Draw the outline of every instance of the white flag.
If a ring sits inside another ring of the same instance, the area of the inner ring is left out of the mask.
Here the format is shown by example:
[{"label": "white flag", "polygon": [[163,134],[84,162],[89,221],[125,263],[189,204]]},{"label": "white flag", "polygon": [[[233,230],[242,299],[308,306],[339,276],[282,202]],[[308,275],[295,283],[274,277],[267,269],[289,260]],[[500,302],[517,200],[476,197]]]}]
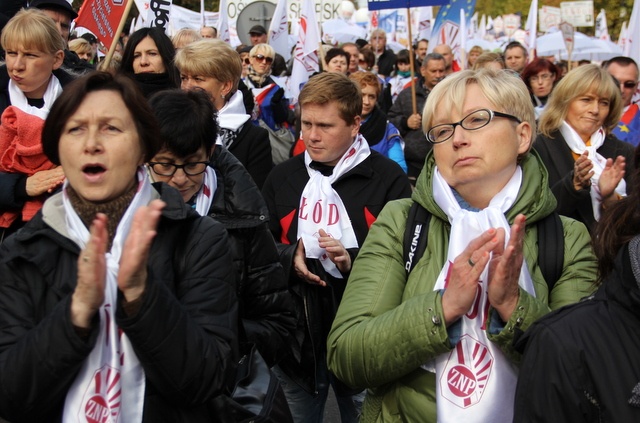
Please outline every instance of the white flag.
[{"label": "white flag", "polygon": [[480,20],[479,28],[478,33],[478,38],[483,39],[485,39],[487,27],[486,20],[486,15],[483,14]]},{"label": "white flag", "polygon": [[287,2],[285,1],[278,1],[272,18],[268,32],[269,41],[268,42],[274,49],[277,53],[284,57],[285,61],[289,59],[291,55],[289,47],[288,37],[288,33]]},{"label": "white flag", "polygon": [[433,22],[433,7],[431,6],[419,7],[418,33],[417,40],[422,40],[420,39],[429,40],[431,37],[431,30]]},{"label": "white flag", "polygon": [[600,12],[596,18],[595,27],[595,37],[602,40],[610,41],[610,34],[609,36],[605,10],[602,8]]},{"label": "white flag", "polygon": [[533,60],[535,55],[534,51],[536,48],[536,44],[538,21],[537,23],[538,13],[538,0],[532,0],[530,6],[528,18],[524,29],[528,32],[528,37],[527,41],[529,53],[529,61]]},{"label": "white flag", "polygon": [[464,8],[460,8],[460,21],[459,42],[459,48],[457,52],[454,52],[454,56],[456,60],[460,65],[461,69],[466,69],[467,65],[466,54],[466,41],[468,37],[467,30],[467,22],[465,13]]},{"label": "white flag", "polygon": [[229,22],[227,14],[227,0],[220,0],[219,7],[219,19],[217,28],[218,32],[218,38],[230,44],[230,39]]},{"label": "white flag", "polygon": [[635,0],[633,8],[627,29],[627,43],[624,51],[625,55],[633,59],[638,63],[640,63],[640,0]]},{"label": "white flag", "polygon": [[318,50],[320,42],[320,34],[316,18],[315,9],[313,0],[303,0],[301,10],[298,37],[295,49],[292,73],[289,79],[289,91],[291,94],[291,103],[296,105],[300,89],[302,84],[306,83],[312,73],[319,71],[319,61]]},{"label": "white flag", "polygon": [[467,38],[477,38],[478,36],[478,28],[479,24],[478,17],[478,12],[475,12],[471,19],[469,27],[467,31],[468,35]]},{"label": "white flag", "polygon": [[134,0],[134,3],[139,13],[137,20],[141,21],[135,25],[143,25],[140,27],[144,27],[143,22],[147,21],[147,15],[149,8],[149,0]]},{"label": "white flag", "polygon": [[625,52],[626,48],[628,32],[627,27],[627,23],[628,22],[624,21],[621,28],[617,45]]},{"label": "white flag", "polygon": [[172,4],[172,0],[149,0],[149,9],[145,23],[150,27],[158,27],[163,28],[166,32],[169,27],[170,17]]}]

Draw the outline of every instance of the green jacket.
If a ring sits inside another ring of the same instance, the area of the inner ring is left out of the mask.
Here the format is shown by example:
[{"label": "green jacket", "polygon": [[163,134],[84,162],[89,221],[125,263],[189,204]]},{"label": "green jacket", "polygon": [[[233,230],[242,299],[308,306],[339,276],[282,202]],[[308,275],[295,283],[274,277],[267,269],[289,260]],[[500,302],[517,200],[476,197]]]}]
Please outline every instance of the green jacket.
[{"label": "green jacket", "polygon": [[[435,374],[422,369],[421,365],[452,349],[444,321],[440,292],[432,289],[446,260],[450,225],[445,214],[436,204],[432,194],[432,175],[436,164],[430,152],[411,199],[397,200],[387,204],[372,227],[355,263],[328,339],[328,365],[338,378],[350,385],[368,389],[363,409],[362,422],[436,422]],[[521,290],[518,305],[501,333],[489,336],[516,364],[520,358],[511,346],[514,334],[529,327],[535,320],[551,310],[577,301],[595,291],[596,261],[590,245],[590,236],[582,223],[562,217],[565,241],[564,269],[550,296],[537,262],[537,235],[536,222],[554,211],[557,202],[548,187],[546,171],[536,152],[532,152],[522,162],[523,182],[515,204],[505,215],[511,224],[517,214],[522,213],[527,217],[524,247],[525,259],[534,282],[536,298]],[[407,278],[403,261],[403,239],[411,201],[417,201],[432,213],[427,250]]]}]

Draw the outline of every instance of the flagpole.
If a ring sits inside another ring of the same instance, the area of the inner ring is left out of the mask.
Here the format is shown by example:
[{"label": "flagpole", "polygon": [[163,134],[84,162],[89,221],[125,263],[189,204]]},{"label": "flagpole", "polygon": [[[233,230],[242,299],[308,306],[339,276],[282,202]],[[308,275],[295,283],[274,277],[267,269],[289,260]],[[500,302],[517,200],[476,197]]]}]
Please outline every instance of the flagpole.
[{"label": "flagpole", "polygon": [[416,91],[415,84],[414,63],[414,59],[413,40],[412,36],[411,23],[410,9],[411,8],[407,7],[408,36],[409,40],[409,52],[410,68],[411,86],[412,102],[413,114],[417,114],[417,108]]},{"label": "flagpole", "polygon": [[108,52],[104,60],[105,64],[104,65],[104,69],[108,69],[110,61],[115,51],[115,49],[125,24],[125,22],[130,12],[133,2],[133,0],[128,0],[125,6],[125,10],[120,21],[112,42]]}]

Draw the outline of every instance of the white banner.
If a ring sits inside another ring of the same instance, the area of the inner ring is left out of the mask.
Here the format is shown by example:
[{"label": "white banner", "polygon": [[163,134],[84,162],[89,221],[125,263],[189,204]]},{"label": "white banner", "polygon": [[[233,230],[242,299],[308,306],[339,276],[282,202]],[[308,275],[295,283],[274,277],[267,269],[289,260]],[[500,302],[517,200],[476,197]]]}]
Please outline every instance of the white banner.
[{"label": "white banner", "polygon": [[593,1],[573,1],[571,2],[561,2],[560,4],[561,8],[562,20],[572,24],[575,27],[590,27],[594,26],[594,14]]},{"label": "white banner", "polygon": [[556,7],[547,6],[543,6],[539,11],[539,17],[538,24],[540,32],[546,32],[552,27],[558,28],[558,26],[562,20],[561,15],[561,9]]}]

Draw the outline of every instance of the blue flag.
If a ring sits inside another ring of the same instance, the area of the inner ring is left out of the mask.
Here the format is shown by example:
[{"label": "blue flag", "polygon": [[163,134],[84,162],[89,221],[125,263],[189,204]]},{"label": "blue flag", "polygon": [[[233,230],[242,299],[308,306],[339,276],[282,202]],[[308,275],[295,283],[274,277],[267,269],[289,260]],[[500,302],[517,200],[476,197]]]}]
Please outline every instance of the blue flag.
[{"label": "blue flag", "polygon": [[441,5],[448,4],[450,0],[368,0],[368,11],[387,9],[397,9],[415,7],[428,6]]},{"label": "blue flag", "polygon": [[450,46],[454,52],[459,48],[461,43],[460,24],[460,10],[464,8],[468,28],[470,20],[474,13],[476,0],[452,0],[449,4],[444,6],[439,9],[435,22],[432,28],[431,37],[429,44],[431,50],[438,45],[442,44],[446,44]]}]

